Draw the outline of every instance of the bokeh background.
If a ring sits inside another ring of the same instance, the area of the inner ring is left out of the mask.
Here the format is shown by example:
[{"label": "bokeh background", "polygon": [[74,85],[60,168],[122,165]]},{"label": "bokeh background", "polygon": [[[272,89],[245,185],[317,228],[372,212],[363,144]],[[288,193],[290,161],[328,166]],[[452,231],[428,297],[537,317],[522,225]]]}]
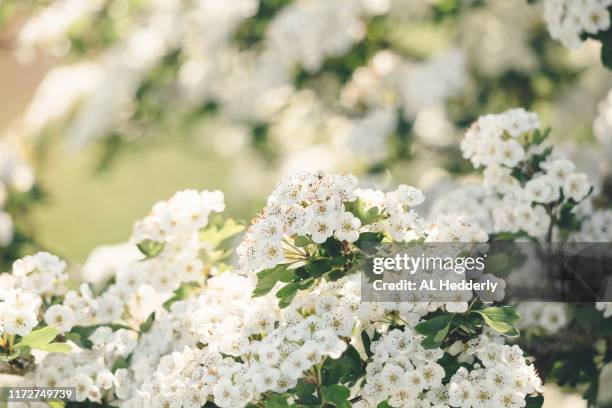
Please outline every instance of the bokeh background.
[{"label": "bokeh background", "polygon": [[[154,203],[183,188],[224,190],[229,215],[245,220],[254,216],[277,181],[300,168],[354,172],[367,185],[382,187],[408,182],[427,190],[429,199],[477,175],[461,157],[458,145],[465,130],[478,116],[520,106],[537,112],[552,131],[552,137],[597,183],[605,185],[612,153],[612,132],[601,125],[612,116],[605,99],[612,86],[612,73],[601,66],[599,43],[589,40],[577,51],[568,50],[550,37],[544,20],[542,1],[471,0],[59,0],[54,1],[0,0],[0,146],[1,211],[11,217],[12,234],[0,248],[0,265],[4,270],[18,255],[42,248],[81,264],[96,246],[125,242],[135,220],[141,218]],[[579,397],[566,397],[566,406],[580,406]],[[562,406],[553,398],[546,405]]]}]

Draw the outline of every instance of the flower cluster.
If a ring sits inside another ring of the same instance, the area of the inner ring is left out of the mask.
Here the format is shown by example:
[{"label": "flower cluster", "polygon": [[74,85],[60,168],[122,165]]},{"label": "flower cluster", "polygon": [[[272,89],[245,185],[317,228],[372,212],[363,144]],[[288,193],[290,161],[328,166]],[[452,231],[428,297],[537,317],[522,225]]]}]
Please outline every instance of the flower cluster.
[{"label": "flower cluster", "polygon": [[35,386],[62,387],[74,387],[76,392],[75,399],[80,402],[87,400],[100,403],[103,397],[116,391],[115,387],[117,382],[116,377],[112,372],[114,363],[120,358],[127,358],[137,343],[137,335],[134,331],[122,329],[113,332],[109,327],[103,326],[94,331],[90,338],[93,344],[91,349],[80,349],[74,352],[67,354],[49,353],[40,361],[35,371],[27,374],[25,379],[26,383]]},{"label": "flower cluster", "polygon": [[38,323],[38,313],[41,303],[41,298],[28,292],[25,292],[18,289],[8,289],[2,288],[0,291],[0,334],[26,336]]},{"label": "flower cluster", "polygon": [[[148,258],[119,267],[111,283],[95,295],[85,283],[76,291],[69,291],[43,311],[46,325],[55,326],[77,348],[65,356],[50,352],[26,377],[27,385],[75,385],[78,400],[117,404],[126,407],[166,406],[199,407],[209,401],[220,407],[242,407],[301,390],[299,398],[319,399],[338,388],[344,400],[351,394],[370,403],[386,401],[395,408],[420,400],[443,404],[445,394],[450,406],[466,406],[465,393],[477,394],[482,371],[475,364],[467,386],[461,370],[455,373],[442,357],[450,353],[449,345],[424,346],[427,335],[419,325],[427,324],[431,312],[452,318],[453,314],[473,313],[472,292],[456,302],[361,303],[359,277],[351,266],[344,267],[344,275],[332,279],[325,275],[311,281],[298,292],[295,282],[274,294],[270,292],[276,281],[267,289],[250,279],[278,271],[294,277],[297,269],[288,269],[292,256],[300,255],[300,262],[314,262],[308,258],[333,241],[345,248],[328,254],[342,261],[360,248],[355,243],[364,236],[386,237],[390,241],[403,242],[410,239],[484,241],[488,235],[477,226],[441,216],[428,226],[411,209],[425,200],[422,192],[405,184],[390,192],[357,188],[357,179],[350,175],[326,175],[322,173],[302,173],[281,182],[268,199],[268,205],[254,222],[239,247],[244,269],[237,272],[216,270],[203,280],[177,278],[171,286],[145,279],[160,273],[177,275],[175,268],[186,250],[199,262],[209,213],[224,209],[221,193],[180,192],[168,201],[156,204],[150,216],[136,223],[132,239]],[[476,355],[488,370],[490,364],[504,382],[486,385],[491,397],[517,404],[538,391],[537,383],[524,363],[521,349],[497,344]],[[65,263],[46,253],[16,261],[12,281],[46,270],[61,275]],[[345,373],[353,380],[329,380],[327,372],[335,365],[361,367]],[[24,320],[30,329],[36,326],[41,297],[31,296],[31,318]],[[3,302],[12,306],[20,300],[13,289],[2,293]],[[453,359],[470,360],[466,350]],[[293,294],[277,303],[282,290]],[[272,247],[280,252],[265,260]],[[258,257],[255,261],[247,256],[254,250]],[[453,373],[451,382],[442,381]]]},{"label": "flower cluster", "polygon": [[544,17],[551,37],[559,41],[565,46],[572,49],[578,49],[583,41],[581,37],[583,33],[586,33],[594,35],[602,31],[606,31],[610,26],[610,14],[607,8],[612,5],[612,1],[608,0],[589,0],[578,2],[570,0],[546,0],[544,3]]},{"label": "flower cluster", "polygon": [[473,124],[467,132],[461,146],[463,157],[470,160],[477,169],[482,165],[486,166],[501,165],[511,168],[516,166],[524,158],[526,153],[519,137],[540,127],[540,123],[537,114],[528,112],[521,108],[509,110],[500,114],[490,114],[482,116]]},{"label": "flower cluster", "polygon": [[440,349],[426,350],[419,345],[419,336],[406,327],[403,331],[396,329],[384,334],[380,340],[372,343],[373,361],[367,366],[366,385],[363,391],[364,399],[374,406],[385,400],[393,407],[415,406],[422,404],[438,407],[448,406],[455,407],[492,407],[517,408],[525,406],[525,397],[530,394],[542,391],[541,382],[536,373],[533,365],[527,365],[523,352],[518,346],[508,346],[495,337],[491,338],[484,334],[464,345],[458,344],[453,345],[454,349],[463,349],[465,362],[470,361],[471,369],[462,366],[450,377],[450,381],[444,385],[443,380],[447,374],[439,362],[444,355],[444,351]]},{"label": "flower cluster", "polygon": [[592,187],[586,175],[575,171],[575,165],[545,145],[546,134],[540,131],[538,115],[519,109],[513,109],[500,114],[483,116],[470,127],[461,145],[464,157],[471,160],[475,167],[485,166],[483,184],[486,196],[492,194],[493,200],[486,198],[480,199],[492,212],[492,231],[518,233],[522,230],[533,237],[543,237],[550,232],[553,217],[558,217],[561,206],[566,204],[573,206],[583,201],[591,191]]},{"label": "flower cluster", "polygon": [[280,183],[270,197],[268,203],[261,216],[256,219],[237,250],[240,257],[241,266],[244,271],[254,272],[289,262],[295,254],[287,237],[306,236],[315,243],[322,244],[332,236],[341,241],[353,242],[358,239],[361,230],[387,231],[396,241],[403,241],[421,235],[423,226],[421,220],[411,208],[425,201],[421,191],[412,187],[403,185],[393,192],[381,195],[378,203],[373,205],[384,205],[385,217],[375,224],[368,226],[363,225],[360,219],[347,210],[346,204],[355,201],[359,194],[356,190],[357,180],[353,175],[325,175],[321,173],[302,172]]},{"label": "flower cluster", "polygon": [[177,193],[167,201],[163,201],[154,205],[150,215],[135,224],[133,233],[130,241],[139,246],[148,256],[155,255],[153,259],[128,264],[117,274],[117,283],[110,288],[109,292],[124,295],[133,291],[139,284],[149,282],[159,292],[173,292],[184,282],[202,282],[205,278],[204,264],[199,258],[199,252],[206,245],[199,239],[199,231],[208,225],[210,212],[222,212],[225,207],[223,195],[220,191],[204,191],[186,190]]},{"label": "flower cluster", "polygon": [[[69,275],[65,272],[66,264],[55,256],[45,252],[40,252],[16,261],[11,274],[3,274],[0,278],[0,329],[8,335],[16,335],[24,336],[30,333],[39,323],[39,311],[43,301],[50,301],[53,296],[63,294],[66,290],[64,285]],[[47,311],[49,318],[60,319],[56,314],[61,306],[53,306]]]}]

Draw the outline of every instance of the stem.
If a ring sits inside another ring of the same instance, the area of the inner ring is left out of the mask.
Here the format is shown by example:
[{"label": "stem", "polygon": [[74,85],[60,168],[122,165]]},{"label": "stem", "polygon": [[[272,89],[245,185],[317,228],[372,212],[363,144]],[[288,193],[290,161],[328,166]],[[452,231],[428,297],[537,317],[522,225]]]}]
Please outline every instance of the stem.
[{"label": "stem", "polygon": [[15,335],[10,335],[8,338],[8,350],[7,354],[11,354],[13,350],[14,341],[15,339]]}]

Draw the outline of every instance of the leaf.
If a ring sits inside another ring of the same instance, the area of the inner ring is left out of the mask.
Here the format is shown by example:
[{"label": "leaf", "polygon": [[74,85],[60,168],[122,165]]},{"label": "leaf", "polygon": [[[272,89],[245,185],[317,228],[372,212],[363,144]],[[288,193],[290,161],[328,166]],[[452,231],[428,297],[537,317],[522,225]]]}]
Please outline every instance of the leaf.
[{"label": "leaf", "polygon": [[294,239],[294,246],[299,247],[304,247],[314,242],[309,238],[305,236],[299,235]]},{"label": "leaf", "polygon": [[279,394],[270,394],[266,400],[265,405],[266,408],[286,408],[290,406],[287,402],[286,398]]},{"label": "leaf", "polygon": [[491,307],[474,311],[482,316],[486,324],[496,331],[509,336],[514,336],[518,335],[518,331],[513,327],[520,317],[515,308],[510,306],[504,306],[500,307]]},{"label": "leaf", "polygon": [[281,278],[283,274],[287,268],[287,264],[276,265],[274,268],[264,270],[257,273],[258,281],[257,285],[252,294],[253,297],[257,297],[262,296],[270,292],[272,289]]},{"label": "leaf", "polygon": [[224,224],[220,227],[211,224],[208,228],[200,232],[200,239],[211,244],[215,248],[219,246],[222,242],[244,231],[245,227],[244,225],[239,223],[232,219],[227,219]]},{"label": "leaf", "polygon": [[366,204],[361,198],[357,198],[356,200],[350,203],[345,204],[347,211],[351,212],[351,213],[361,221],[362,225],[367,225],[372,223],[377,220],[380,216],[380,210],[376,207],[366,208]]},{"label": "leaf", "polygon": [[420,334],[427,336],[433,336],[449,324],[453,317],[453,314],[449,313],[444,313],[437,316],[423,321],[415,326],[415,330]]},{"label": "leaf", "polygon": [[338,384],[324,387],[321,390],[322,398],[324,402],[328,402],[338,407],[349,407],[352,405],[347,401],[350,395],[350,391],[347,387],[342,385]]},{"label": "leaf", "polygon": [[156,317],[155,312],[152,312],[146,320],[146,321],[142,323],[139,327],[139,331],[141,334],[144,333],[148,332],[151,328],[154,322]]},{"label": "leaf", "polygon": [[52,353],[68,353],[73,350],[72,349],[72,348],[69,344],[65,343],[61,343],[55,342],[54,343],[50,343],[48,344],[35,347],[31,347],[33,348],[44,351]]},{"label": "leaf", "polygon": [[364,232],[359,235],[358,240],[354,243],[358,248],[363,249],[368,247],[372,247],[374,243],[379,243],[384,239],[384,234],[379,232]]},{"label": "leaf", "polygon": [[31,348],[38,348],[42,346],[46,345],[54,340],[56,336],[60,333],[59,329],[53,326],[48,326],[32,332],[26,336],[22,338],[20,342],[14,346],[20,348],[27,346]]},{"label": "leaf", "polygon": [[116,360],[113,364],[111,370],[112,373],[114,373],[118,370],[124,368],[128,368],[130,364],[131,358],[131,354],[126,357],[121,357]]},{"label": "leaf", "polygon": [[282,288],[276,293],[276,297],[279,298],[284,298],[288,296],[290,296],[299,290],[299,286],[301,286],[297,283],[292,283],[287,285]]},{"label": "leaf", "polygon": [[364,349],[365,352],[368,358],[371,358],[374,353],[371,350],[371,341],[368,335],[365,331],[361,331],[361,337]]},{"label": "leaf", "polygon": [[312,261],[311,261],[305,265],[305,269],[308,274],[312,277],[317,278],[321,276],[332,269],[329,261],[325,259],[317,259]]},{"label": "leaf", "polygon": [[544,401],[544,397],[542,396],[532,397],[528,396],[525,401],[526,401],[526,404],[524,408],[541,408],[543,405]]},{"label": "leaf", "polygon": [[321,371],[322,375],[322,384],[329,386],[341,383],[349,383],[349,385],[353,384],[365,374],[365,367],[361,359],[359,352],[350,344],[340,357],[336,359],[326,359]]},{"label": "leaf", "polygon": [[431,318],[420,323],[415,326],[415,330],[426,337],[422,342],[422,346],[429,349],[439,347],[445,340],[450,328],[450,324],[454,316],[452,313],[445,313],[444,314]]},{"label": "leaf", "polygon": [[150,259],[155,257],[161,253],[165,247],[165,243],[158,242],[146,239],[137,244],[138,250],[145,255],[145,259]]}]

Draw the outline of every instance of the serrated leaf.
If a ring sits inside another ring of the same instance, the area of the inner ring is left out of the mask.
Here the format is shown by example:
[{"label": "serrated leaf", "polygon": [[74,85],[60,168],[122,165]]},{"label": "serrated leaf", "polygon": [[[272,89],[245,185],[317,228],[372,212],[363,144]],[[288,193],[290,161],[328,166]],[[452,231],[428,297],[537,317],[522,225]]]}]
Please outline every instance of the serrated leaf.
[{"label": "serrated leaf", "polygon": [[257,273],[258,281],[256,287],[253,291],[252,296],[257,297],[262,296],[270,292],[272,289],[281,278],[283,274],[287,269],[287,265],[283,264],[275,266],[274,268],[264,270]]}]

